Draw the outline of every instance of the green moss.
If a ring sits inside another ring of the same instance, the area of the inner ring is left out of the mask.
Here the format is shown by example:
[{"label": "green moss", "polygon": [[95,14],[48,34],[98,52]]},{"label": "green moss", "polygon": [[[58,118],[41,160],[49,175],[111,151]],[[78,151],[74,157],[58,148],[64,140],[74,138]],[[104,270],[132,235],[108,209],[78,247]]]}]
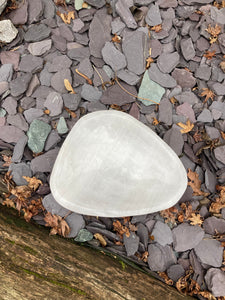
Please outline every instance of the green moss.
[{"label": "green moss", "polygon": [[15,244],[15,241],[12,241],[6,238],[5,241],[9,242],[11,244]]},{"label": "green moss", "polygon": [[123,261],[119,260],[119,262],[121,265],[123,270],[127,269],[126,268],[126,265]]},{"label": "green moss", "polygon": [[16,244],[28,253],[33,254],[31,255],[35,255],[39,253],[38,252],[30,247],[26,245],[18,244]]}]

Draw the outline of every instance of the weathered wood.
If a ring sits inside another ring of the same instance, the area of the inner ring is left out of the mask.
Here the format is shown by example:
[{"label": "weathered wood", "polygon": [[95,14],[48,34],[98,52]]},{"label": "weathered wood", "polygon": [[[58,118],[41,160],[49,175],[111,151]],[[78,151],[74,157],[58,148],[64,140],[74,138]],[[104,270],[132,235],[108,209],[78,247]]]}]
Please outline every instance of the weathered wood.
[{"label": "weathered wood", "polygon": [[82,246],[76,244],[70,240],[64,239],[58,236],[49,236],[49,229],[34,224],[26,223],[23,219],[19,218],[17,212],[11,209],[4,207],[0,203],[0,299],[18,300],[31,299],[111,299],[109,300],[131,299],[149,300],[154,299],[170,299],[177,300],[194,298],[184,296],[178,293],[174,288],[170,287],[154,278],[125,264],[117,258],[110,257],[98,251]]}]

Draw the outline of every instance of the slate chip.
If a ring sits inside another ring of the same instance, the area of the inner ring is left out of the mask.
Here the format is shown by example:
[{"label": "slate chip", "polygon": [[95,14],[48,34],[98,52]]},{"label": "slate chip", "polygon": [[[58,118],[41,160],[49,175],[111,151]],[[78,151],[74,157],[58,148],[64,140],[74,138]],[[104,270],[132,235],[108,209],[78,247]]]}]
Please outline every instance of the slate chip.
[{"label": "slate chip", "polygon": [[52,44],[52,40],[50,39],[46,39],[48,40],[39,41],[41,42],[30,43],[28,46],[28,51],[34,56],[40,56],[42,55],[51,49]]},{"label": "slate chip", "polygon": [[81,97],[86,100],[89,101],[97,101],[101,98],[102,94],[103,93],[96,88],[88,84],[84,84],[82,87],[81,92]]},{"label": "slate chip", "polygon": [[11,81],[9,85],[11,93],[12,96],[14,97],[21,96],[27,89],[30,82],[32,78],[32,74],[26,73],[26,74],[19,76],[15,79]]},{"label": "slate chip", "polygon": [[200,122],[209,123],[213,121],[212,115],[210,111],[211,110],[209,110],[205,108],[203,110],[197,118],[197,121]]},{"label": "slate chip", "polygon": [[29,55],[23,56],[21,59],[19,66],[19,71],[21,71],[27,73],[35,73],[41,70],[43,66],[43,59],[41,57],[37,57],[30,54]]},{"label": "slate chip", "polygon": [[31,169],[33,172],[33,174],[35,174],[39,172],[51,172],[55,161],[59,151],[59,148],[54,148],[56,149],[52,149],[45,153],[36,157],[31,160]]},{"label": "slate chip", "polygon": [[69,212],[69,210],[63,207],[56,201],[51,193],[50,193],[43,198],[42,203],[45,209],[53,215],[58,215],[62,217],[66,216]]},{"label": "slate chip", "polygon": [[182,154],[183,147],[184,145],[184,141],[181,133],[177,126],[174,124],[164,135],[163,139],[175,152],[178,156]]},{"label": "slate chip", "polygon": [[42,109],[35,108],[31,107],[33,108],[30,108],[26,110],[25,110],[23,114],[24,114],[25,118],[26,119],[28,123],[30,123],[36,119],[41,118],[39,117],[43,116],[44,113]]},{"label": "slate chip", "polygon": [[205,280],[210,291],[212,291],[212,294],[216,297],[224,296],[225,294],[225,284],[224,286],[225,278],[225,273],[221,270],[217,268],[209,268],[205,276]]},{"label": "slate chip", "polygon": [[106,42],[103,48],[102,49],[102,55],[105,62],[115,71],[117,71],[126,67],[126,59],[123,53],[116,49],[112,42]]},{"label": "slate chip", "polygon": [[174,241],[173,240],[172,232],[168,225],[160,221],[156,221],[155,225],[154,226],[153,230],[151,233],[152,236],[154,236],[154,241],[158,243],[163,246],[168,245],[166,244],[170,244]]},{"label": "slate chip", "polygon": [[17,110],[17,102],[14,98],[9,96],[10,97],[8,97],[1,103],[1,107],[5,109],[9,115],[12,115],[16,114]]},{"label": "slate chip", "polygon": [[225,232],[225,220],[217,218],[218,217],[213,216],[204,220],[203,227],[206,233],[213,235],[217,234],[215,233],[224,234]]},{"label": "slate chip", "polygon": [[28,29],[24,36],[25,41],[28,42],[36,42],[46,39],[44,38],[48,38],[51,32],[50,28],[44,24],[32,24]]},{"label": "slate chip", "polygon": [[196,71],[195,74],[196,77],[203,80],[208,81],[210,79],[211,75],[211,67],[207,66],[199,66]]},{"label": "slate chip", "polygon": [[155,26],[161,24],[162,22],[161,16],[158,4],[157,3],[155,4],[151,4],[149,7],[149,9],[145,19],[146,23],[150,26]]},{"label": "slate chip", "polygon": [[66,217],[65,221],[66,221],[70,228],[70,233],[66,236],[69,238],[73,238],[77,236],[80,230],[84,228],[85,226],[85,222],[82,215],[75,213],[73,213]]},{"label": "slate chip", "polygon": [[51,84],[52,88],[53,88],[59,93],[63,93],[67,92],[67,91],[64,84],[64,79],[67,79],[72,85],[72,80],[71,73],[70,69],[63,69],[63,70],[56,72],[51,78]]},{"label": "slate chip", "polygon": [[11,160],[12,162],[16,163],[21,162],[21,160],[23,156],[24,149],[27,143],[28,139],[29,138],[25,135],[23,135],[18,141],[15,146],[13,150],[13,154]]},{"label": "slate chip", "polygon": [[159,122],[165,123],[167,125],[172,125],[172,105],[170,101],[167,99],[165,98],[161,100],[159,108]]},{"label": "slate chip", "polygon": [[11,64],[3,64],[0,68],[0,82],[4,82],[5,81],[10,82],[12,78],[13,72],[13,65]]},{"label": "slate chip", "polygon": [[32,177],[32,172],[29,165],[23,162],[19,163],[11,163],[9,167],[9,171],[11,171],[12,178],[14,182],[15,182],[17,186],[27,185],[29,183],[22,177],[24,176],[28,177]]},{"label": "slate chip", "polygon": [[36,119],[32,121],[32,122],[27,133],[28,139],[28,147],[35,153],[40,153],[44,149],[44,145],[48,135],[49,134],[51,130],[51,126],[48,124],[42,121]]},{"label": "slate chip", "polygon": [[122,0],[118,0],[115,5],[115,7],[116,11],[128,28],[136,29],[137,28],[137,24],[129,8],[130,8],[128,4],[127,4],[128,2]]},{"label": "slate chip", "polygon": [[181,86],[183,88],[192,88],[194,87],[196,83],[196,79],[195,78],[192,74],[192,73],[184,69],[181,69],[175,68],[172,73],[172,77],[176,80],[177,84]]},{"label": "slate chip", "polygon": [[14,115],[9,115],[7,118],[7,123],[11,125],[13,125],[18,128],[24,131],[27,131],[28,129],[28,125],[22,114],[18,113]]},{"label": "slate chip", "polygon": [[177,84],[176,80],[171,76],[168,74],[162,73],[159,69],[156,63],[152,63],[150,69],[149,67],[148,72],[150,79],[154,81],[160,85],[165,88],[172,88],[176,86]]},{"label": "slate chip", "polygon": [[81,100],[81,95],[77,93],[78,94],[63,94],[62,96],[64,104],[66,107],[73,111],[77,110],[78,107]]},{"label": "slate chip", "polygon": [[157,61],[157,65],[162,72],[165,73],[170,73],[177,65],[179,63],[180,57],[177,51],[172,53],[163,53],[158,57]]},{"label": "slate chip", "polygon": [[44,101],[44,105],[50,112],[49,116],[55,116],[59,115],[62,111],[63,107],[63,101],[62,97],[59,93],[55,92],[51,92],[47,97],[45,103]]},{"label": "slate chip", "polygon": [[123,240],[125,247],[127,255],[127,256],[131,256],[135,254],[137,252],[139,244],[139,240],[140,240],[138,236],[133,232],[130,232],[130,234],[128,238],[126,234],[123,234]]},{"label": "slate chip", "polygon": [[180,278],[184,276],[185,275],[185,271],[182,265],[178,264],[173,264],[175,265],[172,265],[168,268],[166,272],[167,272],[168,277],[174,281],[175,282]]}]

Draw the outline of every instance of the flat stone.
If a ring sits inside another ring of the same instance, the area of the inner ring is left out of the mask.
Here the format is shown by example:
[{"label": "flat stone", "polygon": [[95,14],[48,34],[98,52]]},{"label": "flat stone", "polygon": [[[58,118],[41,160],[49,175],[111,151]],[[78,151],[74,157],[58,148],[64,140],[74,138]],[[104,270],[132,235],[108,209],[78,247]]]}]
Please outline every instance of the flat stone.
[{"label": "flat stone", "polygon": [[27,74],[22,75],[11,81],[9,85],[10,89],[11,95],[15,97],[21,96],[27,89],[30,82],[32,78],[32,74],[27,73]]},{"label": "flat stone", "polygon": [[0,0],[0,15],[1,15],[7,4],[7,0]]},{"label": "flat stone", "polygon": [[19,71],[25,72],[28,73],[35,73],[41,70],[43,66],[43,59],[41,57],[37,57],[30,54],[29,55],[23,56],[21,59],[19,66]]},{"label": "flat stone", "polygon": [[202,239],[204,240],[200,241],[198,245],[194,247],[194,250],[197,256],[201,263],[206,264],[210,266],[216,267],[220,267],[222,266],[223,258],[223,247],[221,247],[221,245],[219,241],[211,239]]},{"label": "flat stone", "polygon": [[213,101],[209,108],[211,111],[214,109],[221,112],[221,118],[224,119],[225,119],[225,104],[224,102],[214,101]]},{"label": "flat stone", "polygon": [[140,31],[135,31],[131,33],[133,34],[125,35],[123,38],[122,49],[127,61],[127,66],[128,70],[136,74],[136,75],[140,75],[144,73],[145,69],[145,57],[144,53],[145,45],[145,33]]},{"label": "flat stone", "polygon": [[74,41],[74,35],[72,31],[68,25],[67,24],[63,24],[59,26],[59,31],[61,36],[62,36],[67,40],[65,41],[72,42]]},{"label": "flat stone", "polygon": [[2,81],[4,82],[0,82],[0,95],[4,94],[9,88],[9,85],[7,81]]},{"label": "flat stone", "polygon": [[151,52],[151,56],[152,58],[156,58],[158,56],[162,53],[162,49],[163,47],[161,43],[160,42],[160,41],[153,39],[151,39],[150,42]]},{"label": "flat stone", "polygon": [[176,80],[171,76],[169,74],[165,74],[160,71],[156,63],[152,63],[150,69],[149,67],[148,72],[150,79],[154,81],[163,87],[170,88],[172,88],[176,86],[177,84]]},{"label": "flat stone", "polygon": [[160,14],[159,6],[156,2],[156,4],[151,4],[149,7],[149,9],[145,19],[146,23],[150,26],[154,26],[158,25],[162,23],[161,15]]},{"label": "flat stone", "polygon": [[56,158],[58,154],[59,148],[57,148],[50,150],[43,154],[38,156],[31,160],[31,169],[33,172],[33,174],[35,174],[39,172],[51,172]]},{"label": "flat stone", "polygon": [[12,97],[8,97],[2,102],[1,107],[5,109],[9,115],[13,115],[16,114],[17,110],[17,101]]},{"label": "flat stone", "polygon": [[83,21],[79,18],[78,18],[74,20],[73,21],[73,25],[72,30],[75,32],[79,32],[84,26],[85,25]]},{"label": "flat stone", "polygon": [[203,80],[208,81],[210,79],[211,75],[211,67],[207,66],[200,66],[196,69],[195,73],[195,77],[196,77]]},{"label": "flat stone", "polygon": [[80,63],[78,67],[78,71],[85,75],[89,78],[91,78],[93,75],[93,69],[90,61],[89,58],[84,58],[86,59],[83,59]]},{"label": "flat stone", "polygon": [[18,113],[14,115],[9,115],[7,118],[7,120],[8,124],[12,125],[24,131],[27,131],[28,129],[28,125],[22,114]]},{"label": "flat stone", "polygon": [[64,117],[60,117],[60,118],[57,124],[57,130],[59,134],[64,134],[68,132],[68,129],[67,124]]},{"label": "flat stone", "polygon": [[213,235],[217,234],[215,233],[224,234],[225,232],[225,220],[217,218],[214,216],[210,217],[208,217],[208,218],[204,220],[203,227],[206,233]]},{"label": "flat stone", "polygon": [[111,41],[111,25],[112,17],[106,13],[106,8],[102,8],[96,12],[92,21],[91,22],[89,30],[89,35],[90,43],[89,41],[90,52],[94,57],[98,57],[100,58],[102,57],[102,53],[101,51],[107,41]]},{"label": "flat stone", "polygon": [[214,154],[217,160],[218,160],[224,164],[225,164],[225,144],[224,146],[220,146],[214,149]]},{"label": "flat stone", "polygon": [[55,147],[61,140],[61,139],[59,135],[56,130],[52,130],[48,136],[46,142],[45,141],[45,146],[44,150],[46,151],[50,150],[50,149]]},{"label": "flat stone", "polygon": [[178,156],[182,154],[183,147],[184,145],[184,141],[181,133],[177,126],[174,124],[164,135],[163,139],[175,152]]},{"label": "flat stone", "polygon": [[221,96],[225,95],[225,83],[221,83],[223,84],[216,82],[218,83],[214,83],[212,86],[212,90],[216,93],[214,94]]},{"label": "flat stone", "polygon": [[36,42],[41,41],[49,37],[49,36],[51,32],[50,28],[48,27],[44,24],[33,24],[30,26],[29,27],[24,36],[25,41],[28,42]]},{"label": "flat stone", "polygon": [[43,198],[42,203],[45,209],[53,215],[57,215],[63,217],[67,215],[70,211],[63,207],[57,202],[56,201],[51,193],[50,193]]},{"label": "flat stone", "polygon": [[140,79],[136,74],[125,69],[121,70],[120,69],[117,73],[117,77],[125,82],[130,85],[136,85],[140,80]]},{"label": "flat stone", "polygon": [[111,22],[112,34],[115,34],[120,35],[122,31],[126,26],[121,20],[119,17],[117,18],[116,18]]},{"label": "flat stone", "polygon": [[175,282],[177,282],[179,278],[183,277],[185,275],[185,271],[182,265],[178,264],[173,264],[175,265],[172,265],[168,268],[166,272],[167,272],[168,277],[174,281]]},{"label": "flat stone", "polygon": [[182,53],[185,59],[188,61],[194,58],[195,56],[195,51],[194,46],[192,42],[191,38],[187,38],[189,39],[182,39],[180,43]]},{"label": "flat stone", "polygon": [[79,94],[63,94],[62,96],[64,104],[66,107],[73,111],[77,110],[78,107],[81,100],[81,95]]},{"label": "flat stone", "polygon": [[173,8],[177,7],[178,3],[177,0],[160,0],[156,3],[158,3],[159,7],[164,8],[168,8],[173,7]]},{"label": "flat stone", "polygon": [[60,52],[65,53],[67,49],[66,43],[66,39],[62,36],[54,34],[53,33],[52,38],[53,44],[55,48],[59,50]]},{"label": "flat stone", "polygon": [[29,138],[25,135],[23,135],[18,141],[15,146],[13,150],[13,154],[11,160],[12,162],[16,163],[21,162],[22,156],[23,158],[24,149],[27,143],[28,139]]},{"label": "flat stone", "polygon": [[179,17],[183,19],[187,19],[188,18],[195,12],[197,7],[196,6],[192,6],[182,5],[184,6],[179,6],[176,8],[176,12]]},{"label": "flat stone", "polygon": [[41,85],[48,86],[48,88],[51,84],[51,79],[53,75],[52,73],[48,72],[47,68],[45,66],[45,69],[44,67],[40,73],[40,76],[39,77]]},{"label": "flat stone", "polygon": [[43,12],[44,16],[46,19],[50,19],[55,17],[55,9],[56,11],[55,7],[54,2],[46,0],[42,0],[42,1],[44,8]]},{"label": "flat stone", "polygon": [[34,120],[39,118],[44,115],[44,113],[42,109],[34,108],[32,107],[28,109],[23,112],[24,116],[28,123],[32,123],[33,120],[34,122]]},{"label": "flat stone", "polygon": [[187,250],[191,249],[197,246],[202,240],[204,236],[204,230],[198,226],[193,226],[186,223],[182,223],[173,229],[172,231],[174,239],[174,243],[173,244],[175,251],[179,252],[183,252]]},{"label": "flat stone", "polygon": [[4,43],[9,43],[15,39],[18,33],[18,31],[11,21],[12,20],[4,20],[0,21],[0,41]]},{"label": "flat stone", "polygon": [[28,147],[35,153],[39,153],[43,151],[46,139],[49,134],[51,130],[51,126],[44,122],[36,119],[37,120],[32,121],[32,122],[27,133],[28,139]]},{"label": "flat stone", "polygon": [[135,254],[138,250],[139,242],[140,239],[139,238],[134,232],[130,232],[130,234],[128,238],[126,234],[123,234],[123,240],[127,255],[127,256],[131,256]]},{"label": "flat stone", "polygon": [[223,47],[225,47],[225,33],[223,33],[219,35],[218,38],[219,44]]},{"label": "flat stone", "polygon": [[71,73],[70,69],[64,69],[60,71],[59,71],[52,76],[51,81],[51,85],[57,92],[62,93],[66,93],[67,91],[64,84],[64,79],[68,79],[68,80],[72,85],[72,80]]},{"label": "flat stone", "polygon": [[207,169],[205,172],[205,183],[206,187],[211,193],[215,193],[216,191],[216,186],[217,182],[216,175],[209,170]]},{"label": "flat stone", "polygon": [[24,135],[24,132],[20,129],[14,126],[8,125],[4,125],[6,126],[1,126],[0,135],[0,139],[4,141],[4,142],[11,143],[17,143],[20,138]]},{"label": "flat stone", "polygon": [[117,71],[126,67],[126,59],[123,53],[116,49],[112,42],[106,42],[104,47],[102,49],[102,55],[105,62],[115,71]]},{"label": "flat stone", "polygon": [[48,72],[55,72],[63,70],[61,69],[66,69],[70,68],[72,64],[72,60],[67,57],[69,56],[65,55],[61,55],[54,57],[51,64],[48,64],[47,67]]},{"label": "flat stone", "polygon": [[135,103],[133,103],[129,112],[130,116],[131,115],[138,120],[140,119],[140,113],[138,105]]},{"label": "flat stone", "polygon": [[85,83],[82,87],[81,92],[81,97],[86,100],[89,101],[97,101],[101,98],[102,94],[103,93],[96,88],[90,85]]},{"label": "flat stone", "polygon": [[70,59],[75,60],[80,62],[81,61],[85,58],[90,57],[90,52],[89,47],[81,47],[77,48],[73,48],[67,51],[67,54]]},{"label": "flat stone", "polygon": [[44,105],[50,112],[49,116],[56,116],[60,114],[61,114],[63,107],[63,101],[62,97],[59,93],[55,92],[51,92],[47,97],[46,102],[45,100]]},{"label": "flat stone", "polygon": [[32,177],[32,173],[29,165],[23,162],[21,163],[14,163],[10,164],[9,169],[9,171],[11,171],[12,178],[14,182],[15,182],[17,186],[27,185],[28,183],[23,177],[23,176]]},{"label": "flat stone", "polygon": [[50,50],[52,45],[52,40],[50,39],[46,39],[48,40],[39,41],[41,42],[30,43],[28,46],[28,51],[34,56],[40,56]]},{"label": "flat stone", "polygon": [[73,213],[66,217],[65,221],[66,221],[70,228],[70,231],[68,235],[66,236],[69,238],[73,238],[77,236],[80,230],[84,228],[85,226],[85,222],[82,215],[75,213]]},{"label": "flat stone", "polygon": [[203,110],[197,118],[197,121],[200,122],[206,123],[209,122],[209,123],[213,121],[212,115],[210,111],[211,110],[209,110],[205,108]]},{"label": "flat stone", "polygon": [[196,104],[200,102],[199,98],[192,92],[191,91],[188,91],[184,92],[180,93],[182,94],[176,95],[175,94],[175,98],[180,102],[178,103],[187,103],[192,106],[192,105]]},{"label": "flat stone", "polygon": [[13,64],[14,70],[17,70],[18,68],[20,57],[20,53],[16,52],[8,51],[2,51],[0,54],[0,59],[2,64]]},{"label": "flat stone", "polygon": [[224,286],[225,278],[225,273],[221,270],[217,268],[211,268],[209,269],[208,269],[206,274],[205,277],[205,281],[207,285],[207,286],[212,293],[214,297],[220,297],[225,296],[225,284]]},{"label": "flat stone", "polygon": [[14,25],[22,25],[26,23],[28,18],[28,2],[24,2],[24,4],[23,5],[18,7],[17,9],[13,10],[9,13],[7,17],[11,20]]},{"label": "flat stone", "polygon": [[32,78],[29,84],[28,88],[26,92],[26,96],[28,97],[32,95],[35,90],[40,84],[39,78],[38,78],[37,74],[34,74],[32,77]]},{"label": "flat stone", "polygon": [[149,233],[147,228],[144,224],[140,223],[137,226],[137,234],[140,239],[140,242],[143,243],[143,244],[145,248],[146,250],[148,245],[149,239]]},{"label": "flat stone", "polygon": [[224,24],[225,24],[225,8],[218,9],[217,7],[211,6],[210,9],[210,14],[211,18],[215,23]]},{"label": "flat stone", "polygon": [[156,242],[163,246],[168,245],[166,244],[170,244],[174,241],[173,240],[172,232],[168,225],[160,221],[156,221],[155,225],[154,226],[153,230],[151,233],[152,236],[154,236],[154,242]]},{"label": "flat stone", "polygon": [[209,49],[210,45],[210,44],[207,39],[203,38],[205,37],[200,37],[196,42],[196,46],[199,51],[205,51]]},{"label": "flat stone", "polygon": [[84,242],[89,241],[93,239],[93,234],[89,231],[86,229],[81,229],[78,234],[74,240],[77,242],[83,243]]},{"label": "flat stone", "polygon": [[[100,100],[103,104],[107,104],[111,105],[112,104],[116,104],[120,106],[125,104],[134,102],[136,100],[135,98],[124,91],[116,84],[116,85],[111,86],[105,91],[103,91],[102,98],[101,96]],[[120,84],[130,93],[136,95],[137,95],[137,91],[136,91],[135,87],[131,86],[121,82]]]},{"label": "flat stone", "polygon": [[107,109],[105,105],[98,101],[93,101],[95,102],[89,102],[87,105],[88,112],[92,112],[96,111],[105,110]]},{"label": "flat stone", "polygon": [[44,8],[41,0],[28,0],[28,23],[30,24],[35,23],[39,21],[43,13]]},{"label": "flat stone", "polygon": [[195,123],[196,121],[195,115],[191,105],[189,103],[185,102],[184,103],[176,107],[176,112],[178,115],[182,115],[186,117],[192,122],[190,123]]},{"label": "flat stone", "polygon": [[164,246],[164,247],[157,243],[153,244],[149,244],[148,249],[149,256],[148,257],[148,265],[151,271],[157,271],[164,272],[167,268],[168,270],[169,266],[176,264],[177,260],[175,255],[172,249],[169,245]]},{"label": "flat stone", "polygon": [[161,122],[167,125],[172,125],[172,105],[170,101],[167,99],[165,98],[161,100],[159,107],[159,122]]},{"label": "flat stone", "polygon": [[92,6],[97,7],[95,8],[100,8],[104,6],[105,4],[105,0],[86,0],[85,2]]},{"label": "flat stone", "polygon": [[176,80],[178,85],[179,85],[183,88],[192,88],[194,87],[196,83],[196,79],[194,78],[192,73],[184,69],[181,69],[175,68],[173,72],[172,73],[172,77]]},{"label": "flat stone", "polygon": [[115,8],[117,13],[121,18],[124,23],[125,23],[128,28],[136,29],[137,28],[137,24],[130,10],[130,8],[126,1],[120,0],[118,0],[115,5]]},{"label": "flat stone", "polygon": [[4,82],[5,81],[10,82],[12,78],[13,72],[13,65],[11,64],[3,64],[0,68],[0,82]]},{"label": "flat stone", "polygon": [[174,53],[163,53],[158,57],[157,61],[157,65],[162,72],[165,73],[169,73],[176,67],[179,62],[180,58],[179,54],[176,52],[172,52]]}]

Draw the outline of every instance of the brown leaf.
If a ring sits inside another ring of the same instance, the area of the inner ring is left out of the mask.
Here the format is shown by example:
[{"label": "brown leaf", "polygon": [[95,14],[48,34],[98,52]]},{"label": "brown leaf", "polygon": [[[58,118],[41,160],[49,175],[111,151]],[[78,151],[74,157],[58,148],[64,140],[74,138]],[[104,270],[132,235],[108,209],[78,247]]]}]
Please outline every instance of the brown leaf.
[{"label": "brown leaf", "polygon": [[194,126],[195,125],[191,123],[189,119],[188,119],[186,123],[187,124],[180,123],[182,122],[177,123],[177,125],[181,127],[182,128],[184,128],[179,131],[182,133],[186,133],[190,132],[193,128]]},{"label": "brown leaf", "polygon": [[159,122],[154,116],[153,119],[152,124],[155,126],[159,124]]},{"label": "brown leaf", "polygon": [[11,159],[13,157],[9,156],[8,156],[4,154],[2,154],[2,157],[5,162],[2,166],[9,167],[12,162]]},{"label": "brown leaf", "polygon": [[206,52],[203,56],[207,58],[207,59],[211,59],[215,56],[216,56],[215,52],[216,54],[216,51],[206,51]]},{"label": "brown leaf", "polygon": [[215,95],[210,89],[206,88],[202,88],[203,92],[199,95],[206,98],[205,99],[203,103],[205,103],[209,100],[207,99],[211,99],[213,102]]},{"label": "brown leaf", "polygon": [[219,197],[215,199],[215,202],[212,202],[210,206],[209,211],[210,212],[214,214],[219,214],[221,209],[224,207],[225,207],[225,186],[221,186],[217,185],[216,187],[219,192],[220,190],[220,194]]},{"label": "brown leaf", "polygon": [[52,227],[50,234],[53,235],[58,233],[60,235],[64,236],[64,237],[68,235],[70,231],[70,229],[67,223],[62,217],[57,215],[53,215],[49,212],[48,211],[45,215],[44,219],[46,223],[45,226]]},{"label": "brown leaf", "polygon": [[199,178],[199,175],[195,172],[194,172],[190,169],[188,169],[188,173],[187,175],[190,180],[188,183],[189,187],[190,185],[193,191],[193,195],[199,196],[202,195],[206,196],[207,194],[200,190],[201,186],[201,182]]},{"label": "brown leaf", "polygon": [[203,220],[202,220],[200,215],[198,214],[193,213],[190,215],[192,216],[187,219],[192,222],[189,223],[192,225],[197,225],[201,226],[201,225],[203,222]]},{"label": "brown leaf", "polygon": [[31,179],[31,177],[23,176],[23,177],[28,183],[28,187],[32,189],[33,189],[33,191],[37,190],[38,186],[43,184],[41,180],[37,179],[36,177],[32,177]]},{"label": "brown leaf", "polygon": [[220,131],[222,139],[224,139],[225,141],[225,132],[221,131]]},{"label": "brown leaf", "polygon": [[128,238],[130,235],[129,229],[127,227],[123,226],[119,220],[117,220],[113,222],[113,230],[117,232],[122,239],[123,234],[125,233]]},{"label": "brown leaf", "polygon": [[106,240],[104,239],[103,235],[102,235],[99,233],[95,233],[94,235],[95,239],[99,240],[99,241],[104,248],[107,244]]},{"label": "brown leaf", "polygon": [[157,272],[162,279],[164,279],[165,283],[168,285],[173,285],[173,280],[169,278],[167,274],[164,272]]},{"label": "brown leaf", "polygon": [[215,43],[218,39],[218,35],[219,35],[221,31],[221,28],[217,23],[214,28],[213,26],[212,28],[211,24],[209,24],[207,29],[205,30],[211,35],[210,38],[210,42],[211,44]]},{"label": "brown leaf", "polygon": [[172,104],[174,104],[178,103],[177,99],[174,97],[172,97],[169,99]]},{"label": "brown leaf", "polygon": [[153,58],[149,56],[146,60],[146,69],[148,69],[150,67],[151,63],[155,62],[154,61]]},{"label": "brown leaf", "polygon": [[134,232],[137,231],[137,227],[133,224],[132,225],[129,221],[129,227],[130,231]]},{"label": "brown leaf", "polygon": [[65,24],[69,24],[71,23],[71,19],[75,19],[75,11],[70,11],[67,13],[60,13],[58,10],[56,13],[60,18],[61,16],[61,18]]},{"label": "brown leaf", "polygon": [[147,262],[149,254],[148,251],[144,251],[146,252],[143,252],[141,257],[142,261]]},{"label": "brown leaf", "polygon": [[69,90],[70,94],[75,94],[76,93],[73,88],[68,79],[64,79],[64,85],[68,92]]},{"label": "brown leaf", "polygon": [[72,118],[76,118],[77,116],[77,114],[69,109],[70,108],[64,107],[65,110],[70,114]]},{"label": "brown leaf", "polygon": [[149,30],[155,31],[157,33],[161,31],[162,29],[162,24],[157,25],[150,28],[152,29]]},{"label": "brown leaf", "polygon": [[116,34],[114,34],[114,36],[112,38],[112,42],[119,43],[121,43],[121,37]]},{"label": "brown leaf", "polygon": [[169,208],[165,210],[160,211],[160,215],[165,219],[165,223],[170,223],[175,225],[176,224],[176,220],[178,212],[178,209],[174,207],[170,207],[172,208]]},{"label": "brown leaf", "polygon": [[8,206],[6,207],[10,207],[15,208],[15,204],[13,200],[12,199],[6,198],[3,202],[2,204]]}]

